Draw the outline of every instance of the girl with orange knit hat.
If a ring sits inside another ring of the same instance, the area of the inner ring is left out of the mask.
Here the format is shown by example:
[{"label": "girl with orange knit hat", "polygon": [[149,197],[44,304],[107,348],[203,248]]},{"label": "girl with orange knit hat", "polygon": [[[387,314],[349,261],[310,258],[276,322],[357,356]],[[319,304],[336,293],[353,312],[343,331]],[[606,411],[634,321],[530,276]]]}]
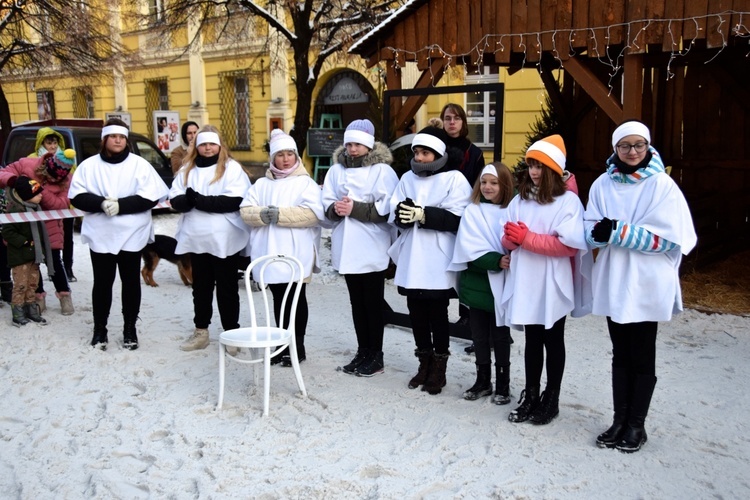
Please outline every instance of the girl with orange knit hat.
[{"label": "girl with orange knit hat", "polygon": [[[585,267],[583,260],[587,253],[583,221],[583,207],[577,195],[566,187],[565,178],[566,149],[561,135],[553,135],[536,142],[527,150],[525,159],[528,169],[521,177],[516,197],[509,203],[502,245],[512,251],[510,268],[503,294],[502,303],[505,308],[507,324],[513,328],[525,330],[525,350],[524,355],[526,383],[520,399],[520,405],[508,415],[511,422],[530,421],[535,424],[547,424],[557,416],[559,395],[565,363],[564,325],[567,314],[582,315],[588,313],[588,302],[580,270]],[[545,351],[547,375],[546,388],[540,397],[541,377],[545,362]]]}]

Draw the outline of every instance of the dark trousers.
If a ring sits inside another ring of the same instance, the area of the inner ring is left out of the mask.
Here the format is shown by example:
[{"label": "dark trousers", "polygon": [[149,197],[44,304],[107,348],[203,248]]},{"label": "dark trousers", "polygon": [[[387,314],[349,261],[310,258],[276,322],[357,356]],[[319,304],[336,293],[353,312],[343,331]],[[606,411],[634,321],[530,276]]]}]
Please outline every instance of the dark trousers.
[{"label": "dark trousers", "polygon": [[74,228],[75,218],[70,217],[63,219],[63,230],[64,240],[62,252],[62,262],[66,270],[72,272],[74,253],[74,242],[73,238],[74,234]]},{"label": "dark trousers", "polygon": [[[309,314],[308,305],[306,297],[306,285],[304,282],[301,286],[300,295],[298,301],[295,320],[295,335],[298,354],[298,359],[306,358],[306,354],[304,340]],[[288,329],[291,312],[293,294],[296,289],[297,283],[293,284],[288,297],[284,313],[284,321],[280,326],[281,309],[284,293],[287,287],[287,283],[268,284],[273,297],[274,307],[274,316],[277,326]],[[279,356],[288,354],[288,349],[285,349]]]},{"label": "dark trousers", "polygon": [[11,282],[11,271],[7,264],[7,248],[4,242],[0,238],[0,281],[7,282]]},{"label": "dark trousers", "polygon": [[540,387],[542,373],[545,362],[545,352],[546,350],[547,389],[559,391],[563,376],[566,356],[564,338],[564,328],[566,317],[562,316],[550,329],[545,329],[543,325],[525,325],[525,338],[526,342],[524,355],[526,378],[526,387]]},{"label": "dark trousers", "polygon": [[196,328],[206,328],[210,325],[213,313],[213,301],[214,289],[216,289],[216,298],[222,327],[225,331],[239,327],[239,310],[240,312],[238,275],[239,253],[223,258],[205,253],[201,254],[191,254],[193,281],[193,287],[194,323]]},{"label": "dark trousers", "polygon": [[[52,281],[56,291],[59,292],[69,292],[70,290],[65,269],[61,257],[61,250],[51,250],[52,258],[52,266],[54,273],[52,276]],[[40,272],[39,282],[35,293],[41,293],[45,292],[43,284],[42,274]]]},{"label": "dark trousers", "polygon": [[119,271],[121,286],[122,313],[125,321],[135,321],[139,313],[141,300],[141,277],[140,272],[141,252],[135,252],[121,251],[117,254],[90,252],[93,276],[92,302],[93,314],[95,325],[106,326],[112,303],[112,289],[117,271]]},{"label": "dark trousers", "polygon": [[472,336],[475,347],[476,364],[491,364],[491,350],[495,351],[495,360],[496,366],[508,366],[510,363],[510,352],[512,341],[509,327],[503,326],[496,326],[495,313],[475,308],[470,308],[469,319]]},{"label": "dark trousers", "polygon": [[422,350],[433,350],[439,354],[449,354],[449,325],[448,314],[449,298],[426,299],[407,297],[407,305],[413,333],[417,349]]},{"label": "dark trousers", "polygon": [[384,293],[385,271],[374,272],[359,274],[348,274],[344,276],[348,289],[355,332],[357,339],[358,347],[381,353],[383,349],[384,323],[383,307]]},{"label": "dark trousers", "polygon": [[645,322],[622,324],[617,323],[607,317],[608,328],[613,348],[612,368],[624,369],[629,376],[640,375],[655,375],[655,359],[656,349],[655,345],[658,322]]}]

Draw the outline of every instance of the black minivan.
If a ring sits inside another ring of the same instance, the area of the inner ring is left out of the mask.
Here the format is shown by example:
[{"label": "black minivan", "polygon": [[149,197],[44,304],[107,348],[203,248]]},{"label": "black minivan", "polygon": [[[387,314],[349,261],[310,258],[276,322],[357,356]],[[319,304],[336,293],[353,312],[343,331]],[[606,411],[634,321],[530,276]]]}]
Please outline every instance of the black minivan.
[{"label": "black minivan", "polygon": [[[76,152],[76,159],[78,164],[89,157],[99,153],[101,146],[101,132],[102,120],[68,119],[55,119],[23,124],[12,129],[7,139],[2,158],[2,166],[7,165],[34,152],[37,132],[40,128],[49,127],[60,133],[64,137],[66,148],[73,148]],[[157,172],[167,186],[171,186],[173,178],[171,167],[169,160],[149,138],[137,133],[129,132],[128,139],[131,152],[137,154],[147,160]]]}]

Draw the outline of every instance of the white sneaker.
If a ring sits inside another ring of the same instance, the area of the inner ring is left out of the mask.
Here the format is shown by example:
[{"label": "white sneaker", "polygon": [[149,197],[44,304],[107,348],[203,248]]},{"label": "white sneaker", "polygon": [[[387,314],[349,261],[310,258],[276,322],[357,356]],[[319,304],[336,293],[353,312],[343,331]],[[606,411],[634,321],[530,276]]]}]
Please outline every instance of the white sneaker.
[{"label": "white sneaker", "polygon": [[192,336],[185,342],[179,348],[184,351],[191,351],[200,349],[204,349],[208,346],[209,342],[209,333],[208,329],[200,328],[196,328]]}]

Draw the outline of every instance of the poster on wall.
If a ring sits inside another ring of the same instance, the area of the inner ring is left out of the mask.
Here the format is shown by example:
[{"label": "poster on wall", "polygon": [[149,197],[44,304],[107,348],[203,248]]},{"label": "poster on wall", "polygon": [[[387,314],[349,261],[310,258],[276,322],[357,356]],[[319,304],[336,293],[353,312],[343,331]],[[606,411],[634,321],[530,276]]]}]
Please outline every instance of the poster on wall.
[{"label": "poster on wall", "polygon": [[159,110],[153,112],[153,127],[155,136],[154,141],[162,152],[169,153],[178,146],[180,145],[180,123],[179,112]]},{"label": "poster on wall", "polygon": [[36,91],[38,111],[38,120],[46,120],[55,118],[54,94],[52,90]]},{"label": "poster on wall", "polygon": [[132,120],[131,113],[123,112],[109,112],[105,114],[105,121],[111,118],[116,118],[122,120],[128,127],[128,128],[132,130]]}]

